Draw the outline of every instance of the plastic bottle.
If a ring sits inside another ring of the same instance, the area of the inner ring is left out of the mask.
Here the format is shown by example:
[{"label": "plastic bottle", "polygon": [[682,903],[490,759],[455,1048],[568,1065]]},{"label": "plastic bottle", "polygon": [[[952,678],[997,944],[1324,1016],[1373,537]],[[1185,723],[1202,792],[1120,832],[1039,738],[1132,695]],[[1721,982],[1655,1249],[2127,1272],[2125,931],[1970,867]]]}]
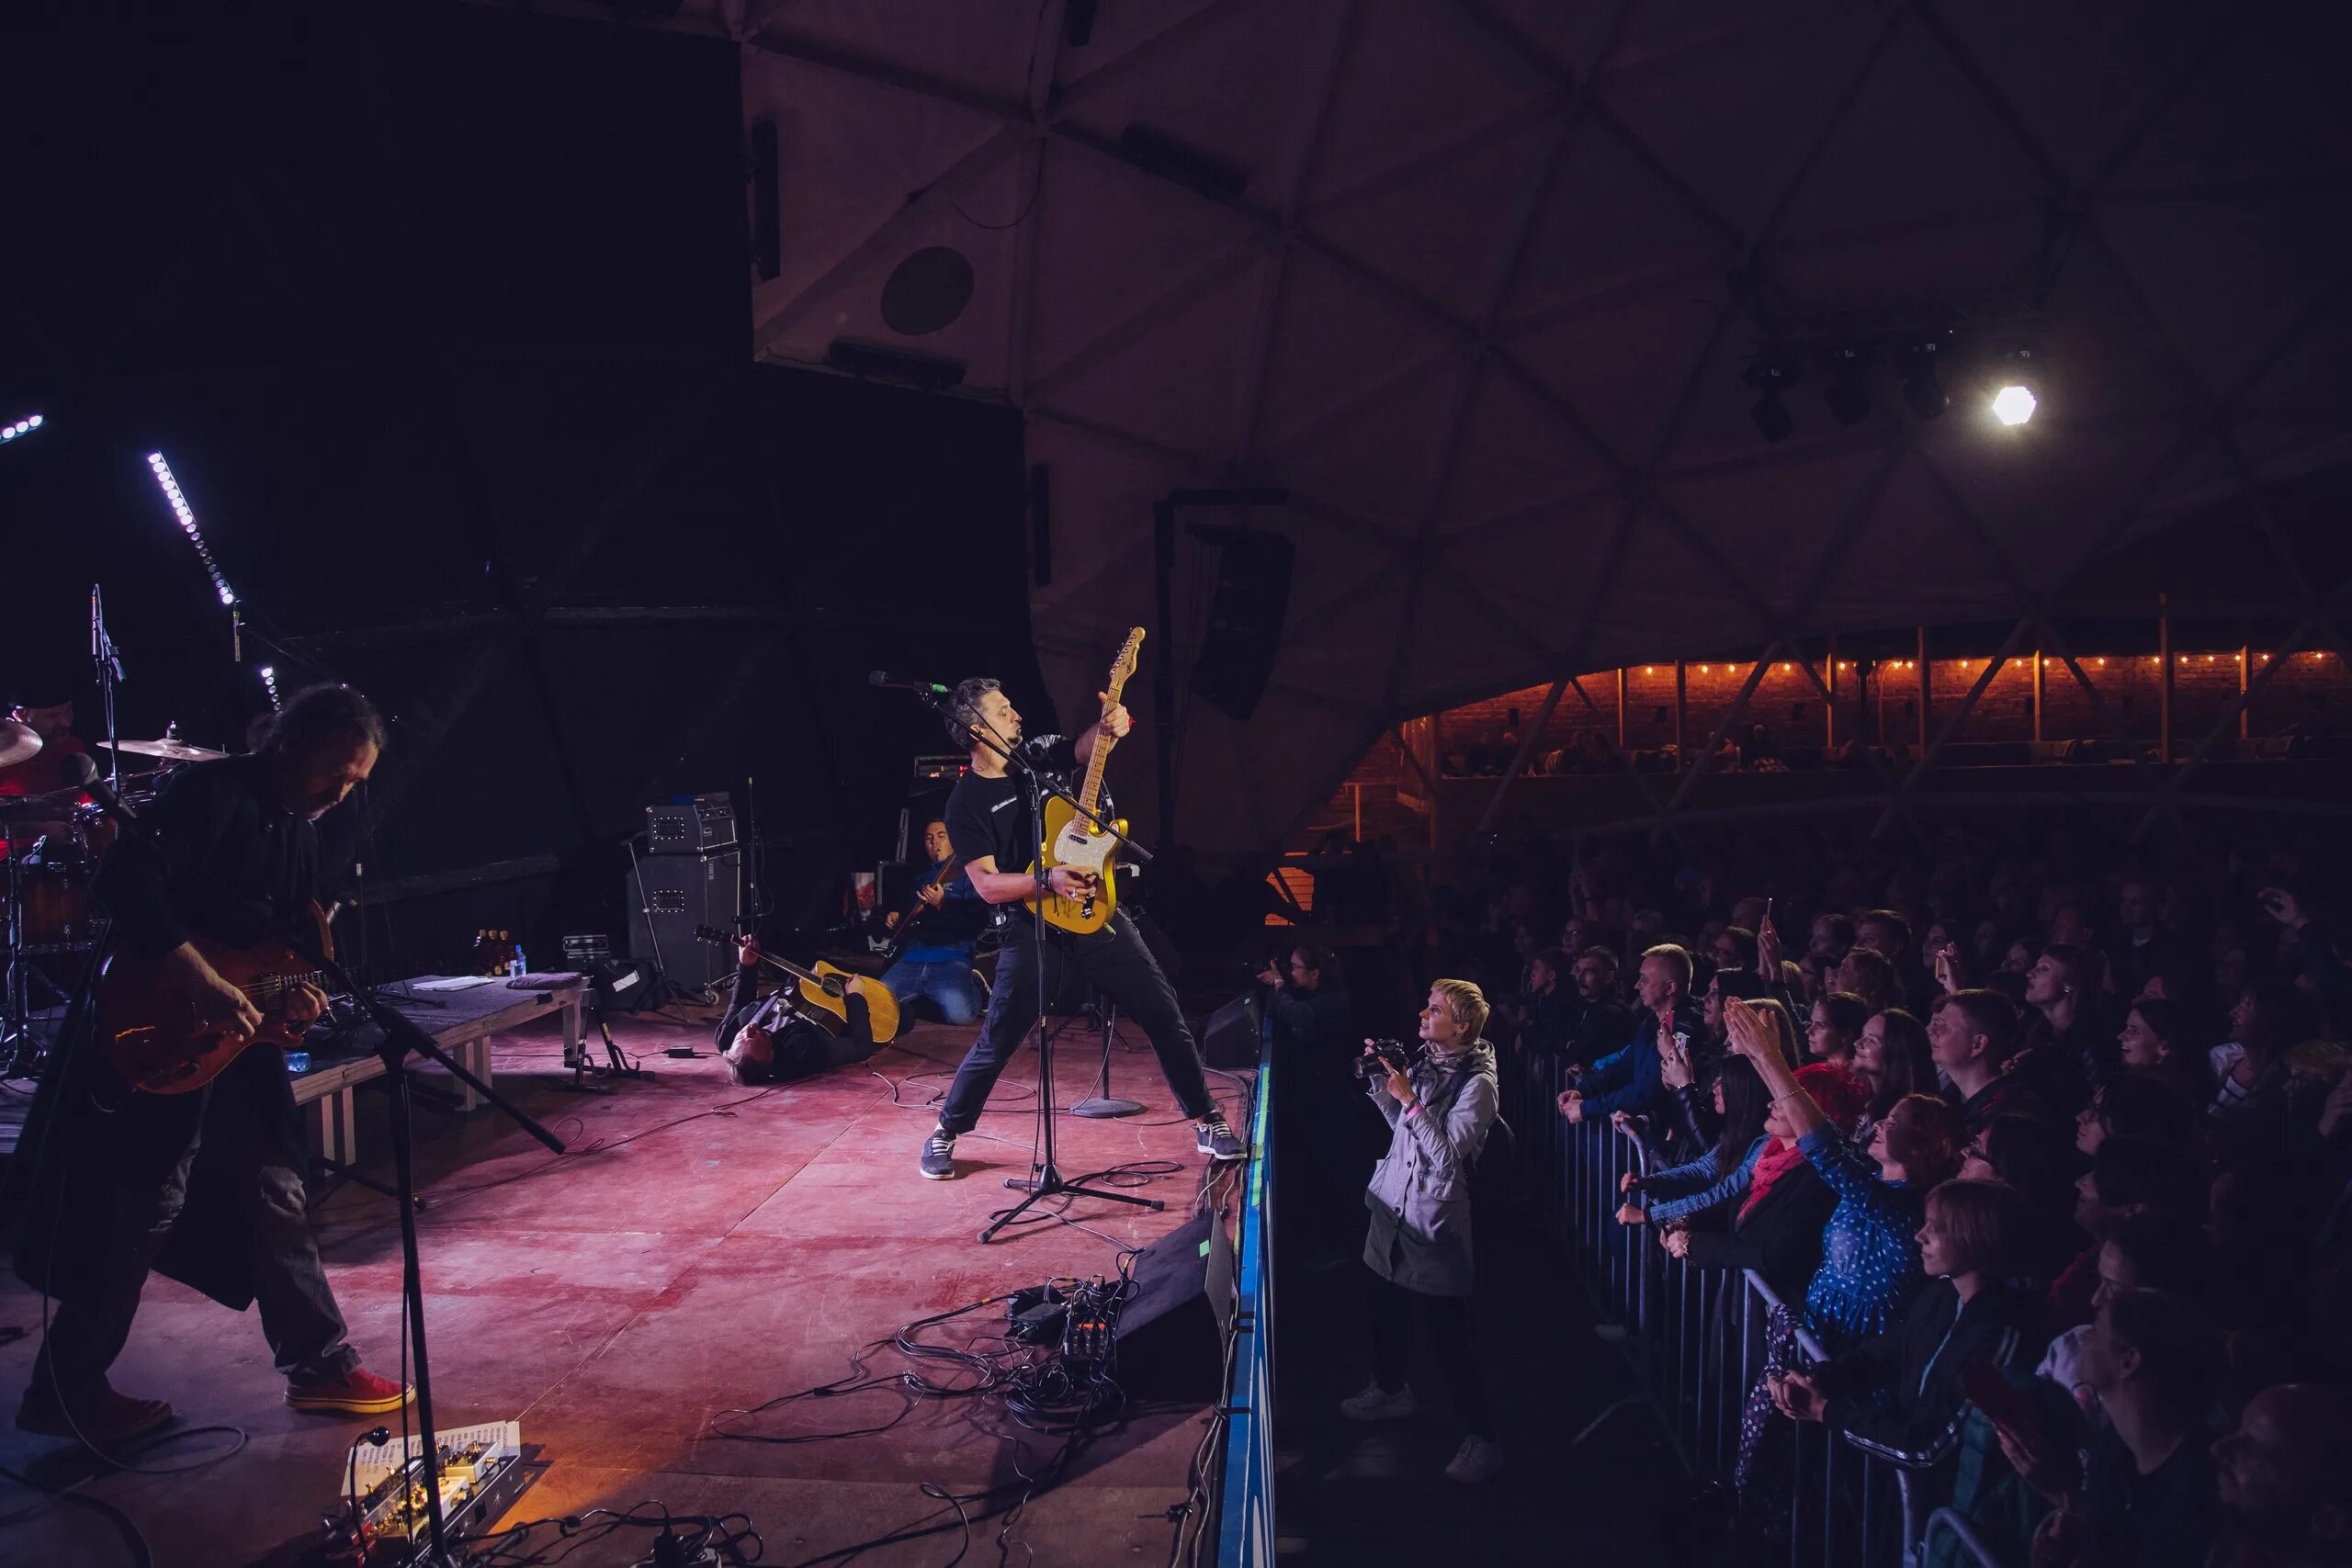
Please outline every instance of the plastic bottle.
[{"label": "plastic bottle", "polygon": [[522,944],[517,942],[513,945],[513,965],[511,973],[514,976],[520,977],[529,973],[527,962]]}]

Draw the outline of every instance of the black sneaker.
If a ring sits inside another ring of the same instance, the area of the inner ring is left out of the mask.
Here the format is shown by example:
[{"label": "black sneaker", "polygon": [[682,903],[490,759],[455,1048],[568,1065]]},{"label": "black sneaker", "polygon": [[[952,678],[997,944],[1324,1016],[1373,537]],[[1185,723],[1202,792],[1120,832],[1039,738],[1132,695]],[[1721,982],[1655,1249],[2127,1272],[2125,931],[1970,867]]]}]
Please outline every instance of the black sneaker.
[{"label": "black sneaker", "polygon": [[956,1135],[936,1127],[924,1145],[920,1163],[921,1174],[932,1179],[952,1179],[956,1175],[952,1156]]},{"label": "black sneaker", "polygon": [[1236,1134],[1221,1111],[1215,1110],[1195,1123],[1197,1151],[1218,1161],[1233,1161],[1247,1158],[1248,1147]]}]

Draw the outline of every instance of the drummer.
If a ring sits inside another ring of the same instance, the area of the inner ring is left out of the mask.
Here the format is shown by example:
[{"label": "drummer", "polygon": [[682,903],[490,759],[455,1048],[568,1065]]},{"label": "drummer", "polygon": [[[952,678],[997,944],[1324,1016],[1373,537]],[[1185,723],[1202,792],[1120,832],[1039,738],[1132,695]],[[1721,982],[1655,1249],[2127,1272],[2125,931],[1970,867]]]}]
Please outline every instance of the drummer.
[{"label": "drummer", "polygon": [[75,705],[70,701],[39,708],[19,705],[10,710],[9,718],[31,730],[40,740],[40,748],[33,755],[0,769],[0,796],[44,795],[64,788],[67,781],[62,766],[65,756],[85,752],[87,747],[72,731]]}]

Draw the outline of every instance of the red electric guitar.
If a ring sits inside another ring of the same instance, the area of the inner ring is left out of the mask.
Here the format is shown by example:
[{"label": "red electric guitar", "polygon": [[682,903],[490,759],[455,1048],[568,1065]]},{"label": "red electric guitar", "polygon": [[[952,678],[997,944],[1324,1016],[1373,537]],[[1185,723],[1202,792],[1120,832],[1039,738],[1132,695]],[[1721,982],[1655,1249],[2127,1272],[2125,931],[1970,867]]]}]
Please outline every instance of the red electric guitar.
[{"label": "red electric guitar", "polygon": [[[191,943],[218,974],[249,998],[265,1015],[258,1032],[247,1038],[206,1028],[189,999],[162,984],[155,962],[130,959],[119,953],[109,958],[97,981],[98,1015],[107,1032],[101,1048],[119,1074],[136,1089],[155,1094],[188,1093],[206,1086],[251,1044],[262,1040],[284,1045],[299,1043],[304,1026],[290,1025],[283,1016],[284,1001],[298,983],[322,984],[312,964],[281,940],[272,939],[246,949],[230,948],[200,934]],[[334,956],[327,914],[314,904],[311,908],[322,953]]]}]

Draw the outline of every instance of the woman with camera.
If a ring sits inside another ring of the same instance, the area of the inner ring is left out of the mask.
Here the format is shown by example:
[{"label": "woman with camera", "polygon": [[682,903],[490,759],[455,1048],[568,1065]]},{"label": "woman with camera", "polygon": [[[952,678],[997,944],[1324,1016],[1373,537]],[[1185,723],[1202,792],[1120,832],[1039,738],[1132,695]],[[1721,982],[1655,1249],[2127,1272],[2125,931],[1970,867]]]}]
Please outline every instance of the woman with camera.
[{"label": "woman with camera", "polygon": [[1419,1052],[1411,1055],[1394,1042],[1368,1042],[1359,1066],[1372,1100],[1391,1128],[1391,1143],[1366,1191],[1370,1220],[1363,1259],[1370,1270],[1375,1373],[1373,1382],[1340,1406],[1350,1418],[1371,1421],[1409,1417],[1419,1406],[1407,1382],[1410,1328],[1417,1314],[1429,1326],[1440,1369],[1469,1432],[1444,1473],[1459,1483],[1490,1479],[1502,1467],[1472,1335],[1469,1303],[1473,1284],[1471,1177],[1496,1117],[1499,1095],[1495,1051],[1480,1035],[1490,1010],[1479,986],[1464,980],[1438,979],[1419,1017]]}]

